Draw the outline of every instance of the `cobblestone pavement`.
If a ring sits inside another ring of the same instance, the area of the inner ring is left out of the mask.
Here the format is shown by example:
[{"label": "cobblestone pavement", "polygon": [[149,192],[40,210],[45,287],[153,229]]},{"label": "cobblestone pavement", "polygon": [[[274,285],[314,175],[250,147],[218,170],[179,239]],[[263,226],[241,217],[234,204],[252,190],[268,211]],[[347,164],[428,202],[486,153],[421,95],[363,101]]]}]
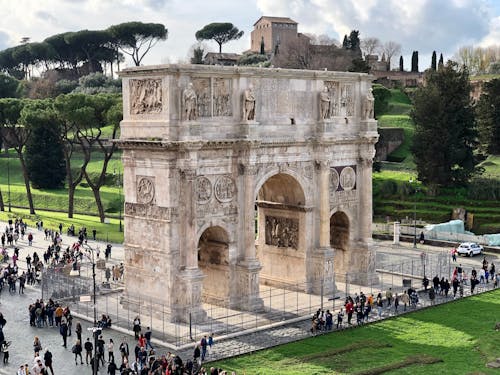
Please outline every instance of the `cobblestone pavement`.
[{"label": "cobblestone pavement", "polygon": [[[37,328],[29,326],[28,305],[41,296],[39,286],[27,288],[24,295],[15,294],[11,295],[4,289],[0,296],[0,310],[8,321],[4,331],[7,340],[12,341],[9,364],[0,364],[0,374],[14,374],[20,364],[27,363],[32,365],[33,357],[33,337],[36,335],[40,337],[44,350],[48,347],[54,356],[54,367],[56,374],[91,374],[90,366],[84,365],[75,365],[74,357],[70,349],[76,339],[74,335],[68,338],[68,349],[61,347],[62,341],[57,328]],[[216,336],[214,348],[207,361],[224,358],[310,337],[310,318],[306,317],[303,321],[299,321],[282,327],[271,328],[234,338],[218,341]],[[394,248],[389,242],[377,242],[377,251],[383,254],[384,260],[413,258],[417,260],[420,249],[412,250],[411,245]],[[34,247],[28,247],[26,241],[20,240],[18,244],[20,248],[20,267],[24,268],[24,260],[27,254],[36,250],[40,256],[48,246],[48,242],[44,241],[42,232],[34,230],[35,238]],[[135,345],[133,336],[114,330],[105,330],[102,335],[107,343],[111,337],[115,344],[115,354],[118,358],[118,346],[123,340],[127,341],[132,352]],[[478,268],[483,257],[477,257],[470,259],[462,258],[458,260],[465,266]],[[123,259],[123,249],[121,245],[113,245],[113,262],[118,263]],[[192,357],[193,349],[189,348],[176,353],[184,359]],[[422,293],[418,308],[426,307],[431,304],[427,296]],[[91,324],[82,320],[84,332],[82,338],[91,337],[89,330]],[[383,309],[382,319],[388,318],[397,314],[392,310]],[[436,304],[449,301],[452,297],[437,296]],[[478,292],[485,291],[492,287],[492,283],[478,286]],[[374,309],[371,314],[369,322],[374,322],[378,320],[377,313]],[[68,238],[64,236],[64,246],[69,245],[76,238]],[[444,250],[427,247],[425,251],[434,252],[440,252]],[[156,353],[161,354],[168,350],[163,347],[159,347]],[[92,246],[100,245],[103,250],[105,244],[100,244],[89,241]],[[470,287],[466,287],[464,291],[466,296],[470,294]],[[488,259],[493,259],[497,262],[498,257],[488,255]],[[0,228],[4,227],[5,223],[0,223]],[[339,300],[335,306],[340,306]],[[103,278],[102,273],[98,277]],[[107,372],[101,370],[101,374]]]}]

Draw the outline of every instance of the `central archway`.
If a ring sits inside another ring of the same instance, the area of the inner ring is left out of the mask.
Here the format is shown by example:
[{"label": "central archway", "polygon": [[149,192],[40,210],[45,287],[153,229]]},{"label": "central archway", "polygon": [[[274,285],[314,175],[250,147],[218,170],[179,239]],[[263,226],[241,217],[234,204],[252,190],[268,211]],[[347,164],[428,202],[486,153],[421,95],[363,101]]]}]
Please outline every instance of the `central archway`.
[{"label": "central archway", "polygon": [[202,297],[204,302],[207,302],[222,305],[228,299],[230,292],[229,252],[229,237],[226,231],[222,227],[214,226],[205,230],[200,237],[198,245],[198,266],[204,275]]},{"label": "central archway", "polygon": [[256,243],[257,256],[262,266],[260,277],[261,282],[267,285],[280,286],[288,286],[292,284],[303,283],[306,279],[305,263],[306,255],[305,226],[306,219],[305,200],[304,190],[296,179],[289,174],[279,173],[268,178],[258,191],[256,203],[258,227]]}]

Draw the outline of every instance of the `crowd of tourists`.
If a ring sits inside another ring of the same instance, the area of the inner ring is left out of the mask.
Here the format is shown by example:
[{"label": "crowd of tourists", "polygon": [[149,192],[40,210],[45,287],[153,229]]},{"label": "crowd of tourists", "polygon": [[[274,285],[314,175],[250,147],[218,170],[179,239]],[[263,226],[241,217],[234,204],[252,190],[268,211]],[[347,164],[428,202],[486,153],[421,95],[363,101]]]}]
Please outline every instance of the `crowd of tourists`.
[{"label": "crowd of tourists", "polygon": [[[198,374],[227,374],[223,369],[212,367],[203,367],[203,362],[209,357],[213,343],[213,336],[204,337],[196,344],[192,359],[183,360],[180,356],[167,352],[160,355],[151,343],[152,331],[148,326],[143,333],[139,317],[134,320],[134,329],[135,339],[130,351],[128,342],[124,339],[117,347],[111,338],[104,339],[106,330],[112,326],[111,318],[104,313],[98,322],[97,341],[91,332],[90,337],[82,337],[82,325],[78,320],[74,325],[74,319],[69,307],[52,298],[47,301],[38,298],[26,307],[30,326],[36,329],[54,329],[46,332],[61,336],[61,345],[71,351],[76,366],[86,366],[92,374],[95,364],[101,374],[171,375]],[[43,238],[50,243],[46,250],[39,255],[36,251],[29,252],[25,259],[26,267],[21,270],[19,266],[19,252],[22,242],[26,238],[28,246],[24,250],[30,250],[36,233],[29,232],[27,224],[20,219],[8,223],[1,237],[1,259],[5,265],[0,269],[0,293],[6,284],[10,294],[16,293],[23,294],[25,285],[36,285],[40,283],[42,270],[72,264],[72,270],[79,271],[82,260],[92,257],[84,245],[87,240],[87,229],[83,228],[76,232],[74,226],[70,226],[67,233],[79,237],[73,244],[64,248],[62,237],[62,223],[57,230],[44,228],[42,221],[35,222],[39,238]],[[56,359],[50,350],[42,343],[41,334],[33,338],[33,356],[18,368],[16,375],[41,375],[59,373]],[[8,363],[10,341],[4,337],[3,328],[7,323],[0,312],[0,350],[3,362]],[[106,268],[105,275],[107,282],[111,278],[115,281],[123,278],[123,264]],[[111,244],[104,251],[105,260],[111,257]],[[95,250],[95,255],[99,260],[99,251]],[[91,234],[95,238],[96,234],[94,229]]]}]

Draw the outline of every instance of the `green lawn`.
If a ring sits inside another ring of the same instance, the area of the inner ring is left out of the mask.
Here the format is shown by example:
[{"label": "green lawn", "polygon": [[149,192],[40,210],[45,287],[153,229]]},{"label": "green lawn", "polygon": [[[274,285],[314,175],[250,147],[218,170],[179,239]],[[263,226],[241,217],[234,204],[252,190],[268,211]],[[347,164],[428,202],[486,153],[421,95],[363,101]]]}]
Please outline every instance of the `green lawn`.
[{"label": "green lawn", "polygon": [[[12,205],[22,207],[28,207],[28,202],[19,160],[16,155],[11,149],[9,158],[4,157],[0,157],[0,189],[2,193],[5,204],[7,204],[10,190],[10,198]],[[105,211],[114,215],[118,214],[120,201],[121,187],[117,186],[117,176],[113,177],[113,173],[118,174],[122,174],[123,170],[120,158],[121,154],[117,152],[108,165],[109,183],[101,188],[101,197]],[[49,190],[45,189],[36,189],[31,186],[35,209],[50,210],[67,211],[68,205],[68,192],[67,188]],[[77,213],[88,213],[97,215],[97,210],[93,193],[84,180],[76,189],[74,206]],[[99,174],[102,167],[102,160],[96,158],[90,161],[87,169],[90,175],[95,175]],[[75,169],[81,160],[81,156],[76,154],[74,158]]]},{"label": "green lawn", "polygon": [[93,228],[97,230],[97,239],[104,241],[109,241],[115,243],[123,243],[123,232],[119,232],[119,219],[115,218],[111,219],[109,224],[99,222],[99,218],[95,216],[82,215],[76,214],[73,218],[69,219],[66,213],[36,210],[36,215],[30,215],[28,210],[15,208],[9,213],[6,208],[5,212],[0,212],[0,220],[5,221],[9,219],[22,218],[30,226],[35,227],[34,223],[39,220],[42,220],[45,228],[58,230],[59,223],[63,223],[63,234],[65,234],[68,227],[73,224],[76,230],[82,227],[86,227],[88,234],[92,233]]},{"label": "green lawn", "polygon": [[[461,300],[359,328],[328,334],[238,357],[211,364],[239,374],[264,374],[268,375],[297,374],[370,374],[369,370],[373,370],[384,366],[396,365],[414,361],[419,364],[410,364],[386,373],[395,374],[498,374],[496,370],[486,368],[484,364],[499,357],[498,350],[500,335],[494,329],[500,307],[500,290],[491,292]],[[439,362],[431,364],[420,364],[431,359]]]}]

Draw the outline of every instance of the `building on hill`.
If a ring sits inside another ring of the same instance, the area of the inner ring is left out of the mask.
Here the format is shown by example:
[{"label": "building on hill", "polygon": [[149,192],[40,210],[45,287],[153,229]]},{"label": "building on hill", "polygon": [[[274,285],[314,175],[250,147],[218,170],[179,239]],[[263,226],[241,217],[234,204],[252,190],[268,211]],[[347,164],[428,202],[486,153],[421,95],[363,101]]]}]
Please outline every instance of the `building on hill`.
[{"label": "building on hill", "polygon": [[287,17],[278,17],[262,16],[259,20],[254,23],[254,29],[251,33],[251,52],[260,53],[263,44],[265,54],[272,54],[277,53],[282,46],[297,42],[298,39],[309,42],[309,38],[303,34],[298,33],[298,23]]},{"label": "building on hill", "polygon": [[205,55],[204,59],[204,63],[208,65],[214,65],[231,66],[236,65],[238,60],[241,56],[240,54],[232,53],[218,53],[210,52]]},{"label": "building on hill", "polygon": [[368,65],[369,66],[371,71],[389,71],[389,65],[388,65],[384,53],[381,60],[379,60],[379,56],[377,55],[367,55],[365,56],[365,60]]}]

